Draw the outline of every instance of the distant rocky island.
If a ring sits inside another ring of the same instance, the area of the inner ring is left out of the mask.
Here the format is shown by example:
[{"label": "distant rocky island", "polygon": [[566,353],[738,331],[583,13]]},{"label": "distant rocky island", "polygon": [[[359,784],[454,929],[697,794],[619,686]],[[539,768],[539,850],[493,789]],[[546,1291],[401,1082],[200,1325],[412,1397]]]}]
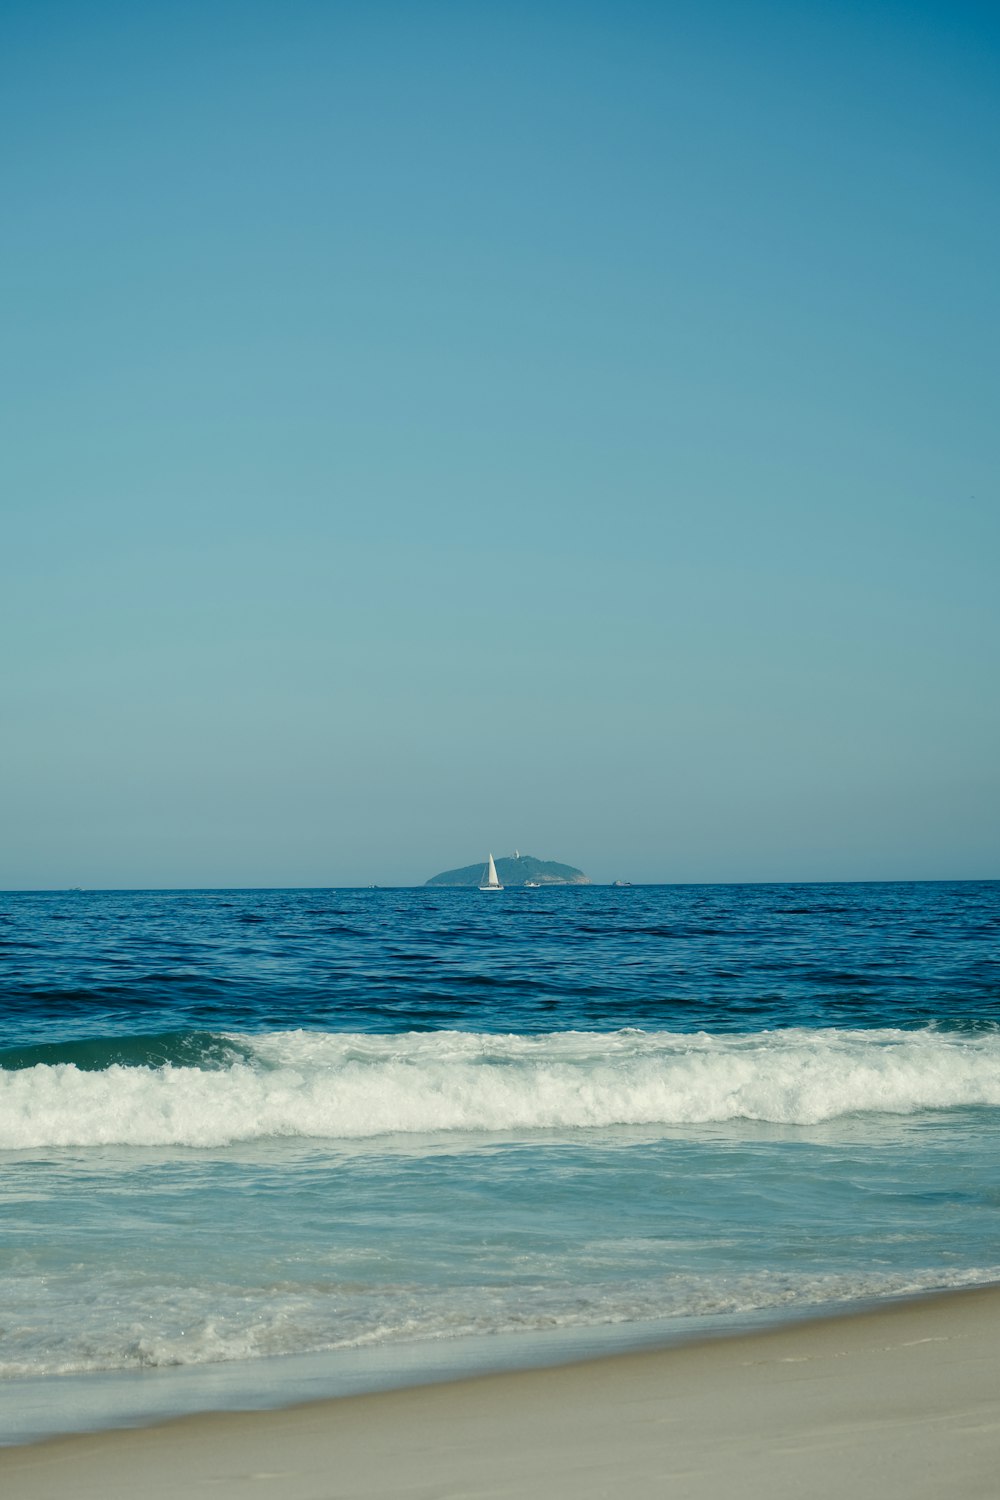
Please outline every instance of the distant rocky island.
[{"label": "distant rocky island", "polygon": [[[531,882],[541,886],[590,884],[589,878],[584,872],[571,866],[552,861],[545,861],[515,851],[514,855],[495,859],[495,865],[500,882],[505,886],[519,886]],[[437,874],[424,883],[428,886],[451,887],[479,887],[486,863],[485,858],[474,864]]]}]

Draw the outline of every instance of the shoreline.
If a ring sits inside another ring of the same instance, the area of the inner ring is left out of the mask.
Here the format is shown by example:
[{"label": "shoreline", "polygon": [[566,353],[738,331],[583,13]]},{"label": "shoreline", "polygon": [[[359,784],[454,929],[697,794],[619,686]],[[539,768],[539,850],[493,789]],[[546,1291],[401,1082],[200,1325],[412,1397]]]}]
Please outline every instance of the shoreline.
[{"label": "shoreline", "polygon": [[152,1425],[66,1435],[0,1449],[0,1482],[6,1500],[38,1500],[71,1490],[85,1500],[144,1491],[144,1500],[166,1500],[187,1488],[209,1488],[223,1500],[251,1490],[263,1500],[310,1500],[317,1495],[372,1497],[459,1495],[494,1500],[526,1496],[674,1495],[706,1500],[732,1493],[764,1498],[840,1496],[849,1489],[864,1497],[985,1497],[993,1493],[1000,1452],[1000,1285],[909,1298],[830,1316],[560,1364],[464,1377],[259,1411],[225,1411],[175,1417]]},{"label": "shoreline", "polygon": [[947,1288],[874,1300],[868,1298],[800,1307],[779,1306],[718,1315],[669,1316],[652,1321],[574,1325],[364,1346],[230,1361],[18,1376],[0,1383],[0,1450],[86,1434],[159,1426],[189,1417],[240,1412],[269,1412],[323,1402],[507,1374],[554,1369],[647,1352],[657,1352],[857,1314],[874,1308],[948,1293]]}]

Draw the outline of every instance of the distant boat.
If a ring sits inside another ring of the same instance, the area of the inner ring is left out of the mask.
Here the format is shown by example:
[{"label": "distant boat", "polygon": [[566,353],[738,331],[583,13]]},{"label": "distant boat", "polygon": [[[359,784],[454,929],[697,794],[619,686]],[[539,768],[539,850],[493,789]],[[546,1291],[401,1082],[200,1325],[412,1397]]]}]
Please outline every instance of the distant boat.
[{"label": "distant boat", "polygon": [[625,880],[616,879],[611,883],[615,887],[630,887],[633,882]]},{"label": "distant boat", "polygon": [[488,857],[488,863],[484,870],[482,879],[479,886],[480,891],[489,891],[502,890],[503,887],[498,878],[492,852]]},{"label": "distant boat", "polygon": [[535,889],[540,888],[540,883],[530,880],[526,880],[523,885],[527,888],[531,888]]}]

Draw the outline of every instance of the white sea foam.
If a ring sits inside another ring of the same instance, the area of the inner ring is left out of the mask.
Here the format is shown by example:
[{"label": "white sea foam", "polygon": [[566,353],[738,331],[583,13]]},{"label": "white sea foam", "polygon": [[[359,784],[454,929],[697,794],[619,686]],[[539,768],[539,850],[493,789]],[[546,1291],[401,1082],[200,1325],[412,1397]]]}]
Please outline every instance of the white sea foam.
[{"label": "white sea foam", "polygon": [[84,1071],[69,1063],[0,1072],[0,1149],[111,1144],[212,1147],[273,1137],[358,1139],[399,1133],[486,1132],[719,1122],[740,1119],[806,1126],[857,1113],[911,1114],[922,1111],[1000,1104],[1000,1033],[958,1034],[935,1031],[841,1031],[829,1029],[731,1035],[626,1032],[503,1036],[445,1032],[384,1036],[298,1031],[235,1038],[251,1056],[226,1068],[110,1066],[102,1071]]},{"label": "white sea foam", "polygon": [[20,1279],[0,1282],[7,1328],[0,1360],[0,1379],[121,1369],[150,1369],[506,1334],[637,1325],[687,1318],[705,1329],[751,1313],[793,1314],[806,1309],[996,1283],[1000,1267],[986,1266],[952,1270],[916,1268],[908,1272],[746,1272],[718,1279],[697,1272],[600,1285],[576,1285],[560,1279],[526,1288],[518,1283],[504,1288],[455,1284],[432,1289],[422,1282],[363,1297],[356,1288],[263,1288],[252,1293],[215,1284],[165,1288],[154,1281],[141,1285],[123,1281],[107,1269],[90,1284],[77,1283],[55,1296],[51,1287]]}]

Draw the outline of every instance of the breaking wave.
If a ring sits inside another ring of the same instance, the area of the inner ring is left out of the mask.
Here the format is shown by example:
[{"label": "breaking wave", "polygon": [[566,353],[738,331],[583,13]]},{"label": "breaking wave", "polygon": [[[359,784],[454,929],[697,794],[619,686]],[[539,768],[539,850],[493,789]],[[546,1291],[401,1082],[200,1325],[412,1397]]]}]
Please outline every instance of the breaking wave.
[{"label": "breaking wave", "polygon": [[905,1114],[1000,1104],[1000,1030],[956,1034],[930,1028],[921,1031],[801,1029],[731,1035],[638,1032],[486,1035],[458,1031],[385,1035],[291,1031],[265,1035],[201,1033],[42,1047],[0,1055],[0,1149],[105,1145],[214,1147],[275,1137],[354,1139],[387,1135],[581,1129],[622,1125],[663,1126],[744,1120],[808,1126],[854,1114]]}]

